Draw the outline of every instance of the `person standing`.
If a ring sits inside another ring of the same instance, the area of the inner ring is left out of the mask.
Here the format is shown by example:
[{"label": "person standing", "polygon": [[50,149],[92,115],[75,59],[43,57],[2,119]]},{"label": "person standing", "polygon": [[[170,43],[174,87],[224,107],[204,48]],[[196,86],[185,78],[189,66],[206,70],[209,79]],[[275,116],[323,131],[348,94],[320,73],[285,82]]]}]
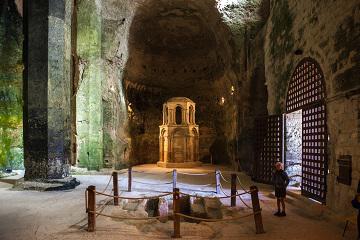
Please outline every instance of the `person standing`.
[{"label": "person standing", "polygon": [[[278,216],[286,216],[285,208],[286,188],[288,186],[289,182],[289,178],[287,174],[283,169],[282,163],[278,161],[278,162],[275,163],[275,171],[272,176],[272,181],[274,185],[275,191],[275,196],[277,199],[277,205],[278,211],[273,215]],[[282,206],[282,210],[281,212],[281,208]]]}]

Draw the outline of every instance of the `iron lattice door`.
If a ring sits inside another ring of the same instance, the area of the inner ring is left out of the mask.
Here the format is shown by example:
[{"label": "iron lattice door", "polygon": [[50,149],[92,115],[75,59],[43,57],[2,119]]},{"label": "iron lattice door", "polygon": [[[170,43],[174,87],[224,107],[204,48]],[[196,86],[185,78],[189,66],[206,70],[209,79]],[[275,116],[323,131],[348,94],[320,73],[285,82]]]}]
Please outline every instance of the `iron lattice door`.
[{"label": "iron lattice door", "polygon": [[326,198],[326,178],[328,166],[327,165],[327,132],[326,121],[325,92],[324,76],[320,66],[313,58],[304,58],[297,66],[292,76],[288,91],[286,103],[286,109],[288,113],[302,109],[302,193],[303,195],[324,203]]},{"label": "iron lattice door", "polygon": [[320,103],[303,109],[302,124],[302,143],[303,141],[302,150],[302,195],[312,198],[325,204],[326,194],[326,176],[328,167],[327,164],[327,142],[326,119],[326,109],[324,103]]},{"label": "iron lattice door", "polygon": [[274,165],[276,161],[282,161],[282,115],[275,115],[273,116],[269,116],[256,119],[256,132],[255,155],[255,164],[254,175],[256,181],[264,183],[271,183],[272,174],[274,169]]}]

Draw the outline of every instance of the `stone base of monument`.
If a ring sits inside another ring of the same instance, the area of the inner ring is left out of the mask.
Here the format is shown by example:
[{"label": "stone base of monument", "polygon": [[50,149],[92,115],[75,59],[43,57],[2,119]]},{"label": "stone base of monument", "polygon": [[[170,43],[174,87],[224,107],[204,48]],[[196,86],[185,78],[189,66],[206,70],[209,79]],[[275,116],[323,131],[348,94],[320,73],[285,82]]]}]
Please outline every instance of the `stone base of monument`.
[{"label": "stone base of monument", "polygon": [[77,186],[81,184],[80,183],[76,178],[72,177],[65,177],[67,178],[59,179],[49,179],[33,181],[28,181],[20,180],[15,184],[13,188],[17,190],[26,190],[47,191],[59,191],[73,189]]},{"label": "stone base of monument", "polygon": [[158,167],[171,168],[191,168],[201,166],[202,163],[198,161],[196,162],[188,162],[178,163],[166,162],[160,162],[162,161],[157,162],[157,164]]}]

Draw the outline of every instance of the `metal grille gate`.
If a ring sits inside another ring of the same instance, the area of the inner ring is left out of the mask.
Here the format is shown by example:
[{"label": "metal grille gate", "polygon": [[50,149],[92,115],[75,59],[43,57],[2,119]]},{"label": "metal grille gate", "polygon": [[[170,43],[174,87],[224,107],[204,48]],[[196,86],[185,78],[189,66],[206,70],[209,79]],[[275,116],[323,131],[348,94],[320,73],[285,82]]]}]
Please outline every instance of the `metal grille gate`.
[{"label": "metal grille gate", "polygon": [[302,194],[305,196],[310,197],[321,202],[325,202],[326,185],[327,163],[327,155],[326,153],[327,145],[326,122],[325,105],[320,102],[318,105],[303,109],[303,113],[302,146]]},{"label": "metal grille gate", "polygon": [[282,115],[275,115],[273,116],[269,116],[258,118],[256,120],[256,128],[255,157],[255,162],[254,177],[256,181],[264,183],[271,183],[271,180],[274,167],[274,162],[282,160]]},{"label": "metal grille gate", "polygon": [[326,176],[328,167],[327,164],[327,132],[326,121],[325,92],[324,78],[320,67],[316,61],[310,58],[306,58],[299,63],[294,72],[289,86],[286,104],[287,113],[302,109],[302,185],[301,187],[303,195],[324,203],[326,196]]}]

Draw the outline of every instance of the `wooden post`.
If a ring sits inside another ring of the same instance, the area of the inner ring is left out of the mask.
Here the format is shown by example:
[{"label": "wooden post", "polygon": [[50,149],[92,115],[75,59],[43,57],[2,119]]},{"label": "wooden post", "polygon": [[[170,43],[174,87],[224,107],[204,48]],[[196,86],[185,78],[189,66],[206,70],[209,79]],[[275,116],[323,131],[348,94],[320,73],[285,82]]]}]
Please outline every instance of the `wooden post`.
[{"label": "wooden post", "polygon": [[173,169],[172,178],[173,176],[173,189],[175,189],[177,184],[177,170],[175,169]]},{"label": "wooden post", "polygon": [[132,190],[132,169],[131,165],[128,169],[128,192],[131,192]]},{"label": "wooden post", "polygon": [[113,178],[113,183],[114,199],[114,205],[117,206],[119,205],[119,199],[117,197],[119,196],[118,189],[118,173],[114,171],[112,174]]},{"label": "wooden post", "polygon": [[215,173],[216,190],[216,194],[220,194],[220,171],[218,170],[216,170]]},{"label": "wooden post", "polygon": [[261,210],[259,200],[258,193],[258,189],[256,186],[252,186],[250,187],[252,202],[252,204],[254,216],[256,230],[256,234],[259,234],[264,233],[263,225],[262,220]]},{"label": "wooden post", "polygon": [[237,206],[236,205],[236,196],[235,196],[237,193],[236,183],[237,179],[237,175],[235,174],[231,174],[231,197],[232,195],[231,200],[231,207]]},{"label": "wooden post", "polygon": [[178,188],[174,188],[173,191],[173,204],[174,222],[174,232],[172,238],[181,238],[180,231],[180,216],[175,213],[180,213],[180,193]]},{"label": "wooden post", "polygon": [[96,198],[95,200],[96,192],[95,194],[96,189],[95,186],[90,186],[87,188],[88,200],[88,207],[87,211],[88,215],[88,230],[89,232],[93,232],[95,231],[96,221],[96,217],[95,213],[96,209]]}]

